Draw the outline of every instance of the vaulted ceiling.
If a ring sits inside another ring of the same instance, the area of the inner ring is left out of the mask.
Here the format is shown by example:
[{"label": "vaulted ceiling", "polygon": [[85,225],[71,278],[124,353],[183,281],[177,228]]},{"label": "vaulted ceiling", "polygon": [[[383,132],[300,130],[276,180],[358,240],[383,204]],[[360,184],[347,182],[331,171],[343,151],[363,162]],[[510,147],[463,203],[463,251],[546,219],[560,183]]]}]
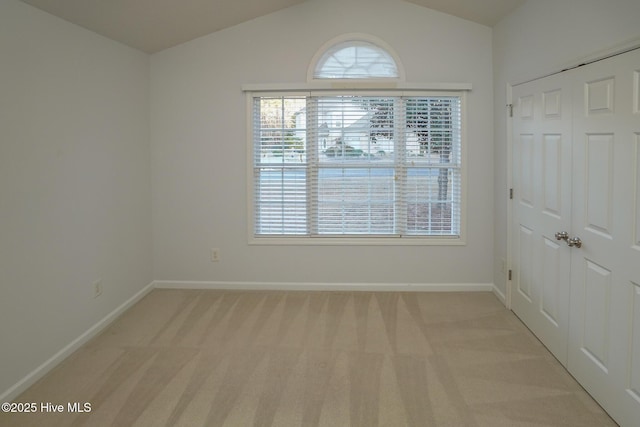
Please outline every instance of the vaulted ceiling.
[{"label": "vaulted ceiling", "polygon": [[[24,2],[102,35],[148,53],[153,53],[188,41],[201,36],[304,2],[306,0],[21,0]],[[492,26],[526,0],[397,0],[409,2],[456,16],[488,26]]]}]

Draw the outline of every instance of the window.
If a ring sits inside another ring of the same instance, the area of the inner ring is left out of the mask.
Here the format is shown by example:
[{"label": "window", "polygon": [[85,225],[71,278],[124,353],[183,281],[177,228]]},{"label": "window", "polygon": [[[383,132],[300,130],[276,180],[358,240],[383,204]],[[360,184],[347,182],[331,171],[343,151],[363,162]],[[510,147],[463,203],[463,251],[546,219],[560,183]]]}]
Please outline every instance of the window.
[{"label": "window", "polygon": [[253,234],[255,238],[284,237],[296,238],[379,237],[387,239],[426,238],[457,239],[461,234],[461,187],[462,113],[463,95],[459,93],[436,93],[404,96],[355,93],[338,95],[329,92],[303,95],[288,94],[252,95],[252,180]]},{"label": "window", "polygon": [[284,85],[279,88],[273,85],[245,87],[249,94],[251,120],[250,155],[250,226],[252,242],[257,243],[370,244],[376,242],[384,244],[463,244],[463,132],[464,90],[471,89],[469,84],[406,85],[404,81],[404,71],[397,57],[383,41],[365,34],[344,34],[325,44],[312,59],[307,75],[308,84],[303,87]]},{"label": "window", "polygon": [[359,40],[351,40],[336,44],[327,50],[318,61],[313,75],[314,79],[345,79],[398,78],[398,69],[396,63],[389,53],[371,42]]}]

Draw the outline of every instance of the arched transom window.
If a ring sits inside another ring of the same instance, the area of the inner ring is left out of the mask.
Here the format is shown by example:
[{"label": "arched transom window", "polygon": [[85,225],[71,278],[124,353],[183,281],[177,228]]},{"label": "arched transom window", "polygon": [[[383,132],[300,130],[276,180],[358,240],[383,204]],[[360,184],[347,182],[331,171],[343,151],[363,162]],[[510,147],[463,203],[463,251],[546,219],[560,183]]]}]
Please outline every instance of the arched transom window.
[{"label": "arched transom window", "polygon": [[321,58],[316,67],[314,74],[314,78],[319,79],[341,79],[394,78],[398,78],[398,70],[394,60],[388,53],[379,47],[371,43],[362,41],[351,41],[341,43],[328,50]]},{"label": "arched transom window", "polygon": [[401,79],[401,70],[397,60],[387,47],[383,47],[383,41],[373,40],[371,36],[361,35],[348,35],[333,40],[320,49],[313,62],[312,79]]}]

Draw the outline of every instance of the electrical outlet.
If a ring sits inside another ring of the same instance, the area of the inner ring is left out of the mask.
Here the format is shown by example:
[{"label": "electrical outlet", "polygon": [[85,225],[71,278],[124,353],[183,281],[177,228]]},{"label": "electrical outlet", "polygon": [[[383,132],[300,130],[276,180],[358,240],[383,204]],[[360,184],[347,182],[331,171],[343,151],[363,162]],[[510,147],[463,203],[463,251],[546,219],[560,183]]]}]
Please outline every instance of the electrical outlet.
[{"label": "electrical outlet", "polygon": [[220,258],[220,250],[217,248],[212,248],[211,251],[211,261],[214,262],[219,262]]},{"label": "electrical outlet", "polygon": [[102,295],[103,289],[103,284],[101,279],[97,280],[93,283],[94,297],[95,298],[96,298]]}]

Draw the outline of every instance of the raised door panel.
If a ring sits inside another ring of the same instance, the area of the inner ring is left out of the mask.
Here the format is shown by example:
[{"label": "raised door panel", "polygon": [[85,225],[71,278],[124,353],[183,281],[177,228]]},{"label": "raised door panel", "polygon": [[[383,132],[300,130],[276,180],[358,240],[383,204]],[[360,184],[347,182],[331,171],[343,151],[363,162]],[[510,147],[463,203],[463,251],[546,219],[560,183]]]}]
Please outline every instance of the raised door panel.
[{"label": "raised door panel", "polygon": [[585,134],[586,176],[584,187],[586,199],[586,210],[584,220],[585,230],[602,235],[607,238],[611,238],[613,190],[614,181],[613,176],[613,168],[614,134],[609,134]]},{"label": "raised door panel", "polygon": [[586,96],[585,108],[587,116],[591,116],[605,114],[614,114],[614,87],[615,79],[611,77],[607,77],[592,81],[586,82],[585,86]]},{"label": "raised door panel", "polygon": [[640,327],[632,327],[635,325],[640,325],[640,284],[631,281],[629,285],[630,291],[630,298],[632,307],[631,311],[630,322],[632,323],[631,327],[630,360],[629,368],[627,374],[627,392],[632,399],[640,403]]},{"label": "raised door panel", "polygon": [[584,307],[582,319],[584,326],[582,330],[581,349],[591,360],[596,366],[606,374],[608,370],[609,358],[608,350],[609,346],[608,336],[611,306],[611,270],[587,260],[584,265],[583,301]]},{"label": "raised door panel", "polygon": [[561,251],[564,249],[559,245],[557,241],[544,238],[542,249],[542,258],[541,278],[542,292],[540,302],[540,311],[546,318],[548,322],[552,323],[555,327],[559,327],[560,319],[562,315],[562,308],[560,306],[562,287],[567,285],[558,280],[561,276],[563,258]]},{"label": "raised door panel", "polygon": [[542,150],[543,148],[543,213],[559,218],[562,216],[562,205],[563,197],[568,197],[567,193],[563,195],[562,176],[563,160],[562,143],[562,135],[558,134],[545,134],[543,137]]},{"label": "raised door panel", "polygon": [[520,145],[518,162],[520,179],[519,178],[520,188],[518,192],[520,204],[529,208],[533,208],[534,204],[534,171],[535,165],[534,142],[534,135],[530,134],[520,134],[518,140]]},{"label": "raised door panel", "polygon": [[516,287],[517,291],[527,302],[532,303],[533,297],[534,275],[533,277],[534,269],[531,262],[534,253],[533,246],[533,231],[521,224],[519,233],[517,250],[518,256],[518,263],[520,267],[517,274],[516,281]]}]

